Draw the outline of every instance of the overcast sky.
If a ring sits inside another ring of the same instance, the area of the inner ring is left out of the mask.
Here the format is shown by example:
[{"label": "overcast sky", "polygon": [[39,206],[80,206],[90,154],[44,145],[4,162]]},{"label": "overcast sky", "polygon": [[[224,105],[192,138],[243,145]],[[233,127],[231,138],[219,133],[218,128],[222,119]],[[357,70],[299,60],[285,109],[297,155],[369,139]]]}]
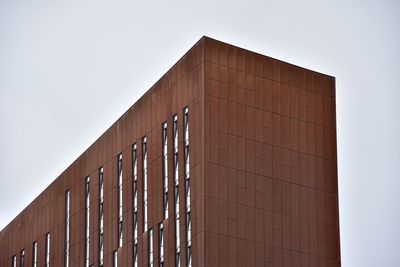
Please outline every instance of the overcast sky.
[{"label": "overcast sky", "polygon": [[400,266],[399,242],[400,238],[400,59],[400,1],[302,1],[258,1],[192,1],[145,4],[129,1],[108,1],[0,0],[0,230],[4,227],[37,196],[172,66],[201,36],[205,35],[298,65],[332,75],[336,77],[341,248],[342,266]]}]

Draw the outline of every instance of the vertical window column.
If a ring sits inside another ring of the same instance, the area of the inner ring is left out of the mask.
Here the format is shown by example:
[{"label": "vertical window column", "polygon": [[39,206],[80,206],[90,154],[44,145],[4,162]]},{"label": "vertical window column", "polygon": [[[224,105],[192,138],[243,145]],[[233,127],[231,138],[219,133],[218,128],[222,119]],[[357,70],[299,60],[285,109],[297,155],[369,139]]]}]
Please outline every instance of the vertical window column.
[{"label": "vertical window column", "polygon": [[153,237],[153,229],[150,229],[149,232],[149,249],[148,247],[149,255],[149,267],[153,267],[154,261],[154,254]]},{"label": "vertical window column", "polygon": [[134,267],[138,267],[138,175],[137,150],[137,146],[135,143],[133,146],[133,153],[132,157],[133,161],[132,163],[133,169],[133,257]]},{"label": "vertical window column", "polygon": [[50,266],[50,233],[48,233],[46,234],[45,247],[45,266],[48,267]]},{"label": "vertical window column", "polygon": [[70,192],[68,189],[65,194],[65,256],[64,260],[65,262],[65,267],[69,267],[69,254],[70,234]]},{"label": "vertical window column", "polygon": [[24,249],[20,251],[20,267],[24,267],[24,261],[25,253]]},{"label": "vertical window column", "polygon": [[103,168],[102,166],[99,170],[99,266],[102,267],[104,264],[104,181]]},{"label": "vertical window column", "polygon": [[90,257],[90,177],[88,177],[90,176],[86,177],[85,185],[86,205],[86,218],[85,225],[86,223],[85,232],[85,266],[88,267],[89,267]]},{"label": "vertical window column", "polygon": [[38,249],[37,245],[37,241],[36,240],[33,244],[32,249],[33,247],[32,251],[33,249],[32,258],[32,265],[33,267],[37,267],[37,263],[38,259],[37,255]]},{"label": "vertical window column", "polygon": [[164,121],[162,130],[163,146],[163,201],[164,215],[164,219],[168,219],[168,145],[167,126],[167,122],[165,122]]},{"label": "vertical window column", "polygon": [[15,254],[12,258],[12,267],[17,267],[17,257]]},{"label": "vertical window column", "polygon": [[164,265],[164,226],[162,222],[161,222],[159,226],[159,252],[160,260],[159,258],[160,263],[160,267],[163,267]]},{"label": "vertical window column", "polygon": [[144,232],[146,232],[148,228],[148,209],[147,211],[148,205],[148,188],[147,181],[148,183],[147,176],[147,139],[148,138],[144,137],[142,142],[142,146],[143,150],[142,149],[143,157],[143,198],[144,226]]},{"label": "vertical window column", "polygon": [[175,254],[175,266],[178,267],[180,266],[180,214],[179,209],[180,205],[179,188],[179,179],[178,156],[178,118],[176,114],[173,118],[173,155],[174,177],[174,183],[175,205],[175,230],[176,228],[175,235],[176,233],[175,240],[176,249]]},{"label": "vertical window column", "polygon": [[122,186],[122,154],[119,154],[118,157],[118,241],[118,246],[121,247],[123,243],[123,215]]},{"label": "vertical window column", "polygon": [[[162,128],[163,151],[163,201],[164,219],[168,219],[169,208],[168,205],[168,141],[167,126],[167,122],[164,122]],[[161,222],[159,226],[159,244],[160,266],[164,266],[164,237],[163,222]]]},{"label": "vertical window column", "polygon": [[185,182],[186,204],[186,257],[186,262],[188,267],[192,266],[191,240],[191,206],[190,202],[191,200],[190,177],[190,168],[189,145],[189,116],[188,109],[187,106],[184,110],[184,155],[185,161],[184,165],[185,171]]}]

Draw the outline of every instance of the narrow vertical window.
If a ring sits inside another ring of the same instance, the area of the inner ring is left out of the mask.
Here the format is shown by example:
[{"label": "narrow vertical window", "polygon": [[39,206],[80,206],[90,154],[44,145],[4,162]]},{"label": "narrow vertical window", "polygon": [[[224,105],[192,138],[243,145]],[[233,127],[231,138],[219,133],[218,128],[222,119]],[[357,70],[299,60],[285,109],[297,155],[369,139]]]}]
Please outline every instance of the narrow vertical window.
[{"label": "narrow vertical window", "polygon": [[24,261],[25,257],[25,252],[26,251],[22,250],[20,252],[20,267],[24,267],[24,265],[25,259]]},{"label": "narrow vertical window", "polygon": [[159,261],[160,263],[160,267],[163,267],[164,265],[164,226],[162,222],[161,222],[159,226],[159,255],[160,257]]},{"label": "narrow vertical window", "polygon": [[180,213],[179,209],[180,205],[179,188],[179,179],[178,156],[178,118],[176,114],[173,118],[173,155],[174,177],[174,183],[175,205],[175,230],[176,228],[175,235],[176,233],[175,240],[175,244],[176,248],[175,255],[175,263],[176,267],[180,267]]},{"label": "narrow vertical window", "polygon": [[38,251],[37,242],[36,240],[33,244],[32,249],[33,247],[32,252],[33,250],[32,257],[32,265],[33,267],[37,267],[37,263],[38,259],[37,255]]},{"label": "narrow vertical window", "polygon": [[148,247],[149,255],[149,267],[153,267],[154,259],[154,255],[153,238],[153,229],[150,229],[149,232],[149,249]]},{"label": "narrow vertical window", "polygon": [[50,233],[48,233],[46,234],[45,247],[45,266],[48,267],[50,266]]},{"label": "narrow vertical window", "polygon": [[102,267],[104,264],[104,183],[103,168],[102,166],[99,170],[99,266]]},{"label": "narrow vertical window", "polygon": [[64,257],[65,263],[65,267],[69,267],[69,255],[70,235],[70,192],[68,189],[65,193],[65,259]]},{"label": "narrow vertical window", "polygon": [[147,170],[147,139],[148,138],[144,137],[142,142],[143,164],[143,209],[144,215],[143,213],[144,223],[144,232],[146,232],[148,227],[148,211],[147,209],[148,205],[148,201],[147,196],[148,198]]},{"label": "narrow vertical window", "polygon": [[118,267],[118,252],[116,249],[113,253],[113,267]]},{"label": "narrow vertical window", "polygon": [[90,245],[90,177],[86,177],[85,186],[86,206],[86,215],[85,226],[86,224],[85,231],[85,266],[88,267],[89,267],[90,255],[90,249],[89,251]]},{"label": "narrow vertical window", "polygon": [[164,219],[168,219],[168,145],[167,126],[167,122],[164,122],[163,125],[162,133],[163,143],[163,201],[164,215]]},{"label": "narrow vertical window", "polygon": [[17,257],[15,254],[12,258],[12,267],[17,267]]},{"label": "narrow vertical window", "polygon": [[191,200],[190,177],[190,169],[189,146],[189,119],[188,106],[184,110],[184,158],[185,162],[184,164],[185,182],[186,204],[186,260],[187,266],[190,267],[192,266],[191,239],[191,206],[190,202]]},{"label": "narrow vertical window", "polygon": [[121,247],[123,243],[123,209],[122,202],[123,204],[122,197],[122,154],[119,154],[118,157],[118,241],[118,246]]},{"label": "narrow vertical window", "polygon": [[132,156],[133,162],[132,161],[133,171],[133,257],[134,267],[138,267],[138,172],[137,151],[137,146],[135,143],[133,146]]}]

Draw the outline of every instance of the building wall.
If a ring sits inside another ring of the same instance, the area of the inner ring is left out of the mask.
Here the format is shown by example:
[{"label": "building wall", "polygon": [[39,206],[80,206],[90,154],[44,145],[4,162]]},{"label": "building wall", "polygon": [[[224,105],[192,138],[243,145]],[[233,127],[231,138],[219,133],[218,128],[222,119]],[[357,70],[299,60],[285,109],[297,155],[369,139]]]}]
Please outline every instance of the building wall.
[{"label": "building wall", "polygon": [[205,48],[204,79],[205,97],[205,115],[204,119],[205,135],[205,265],[210,266],[340,266],[338,211],[335,108],[335,79],[330,77],[207,38]]},{"label": "building wall", "polygon": [[[191,208],[192,220],[192,253],[194,266],[340,266],[337,181],[335,108],[335,78],[298,67],[208,38],[204,36],[136,103],[68,168],[36,199],[0,233],[0,266],[10,266],[12,255],[16,255],[19,266],[19,251],[25,247],[25,264],[31,266],[33,241],[38,241],[38,266],[44,266],[45,234],[51,232],[51,266],[64,266],[65,190],[71,190],[71,223],[70,266],[84,266],[85,250],[85,178],[90,175],[90,259],[94,266],[98,266],[99,206],[99,168],[104,167],[105,191],[104,200],[105,266],[112,266],[112,252],[117,249],[120,266],[132,266],[133,255],[132,164],[132,145],[136,143],[138,151],[139,265],[148,266],[148,234],[143,234],[142,197],[142,137],[147,136],[148,150],[149,227],[154,229],[154,264],[158,266],[158,223],[164,222],[166,253],[166,266],[175,266],[175,225],[172,133],[173,115],[178,114],[179,140],[179,160],[181,231],[181,266],[186,266],[185,203],[183,152],[183,108],[189,107]],[[166,120],[168,125],[169,218],[163,221],[163,190],[162,125]],[[121,152],[123,159],[123,247],[118,249],[118,183],[117,157]]]},{"label": "building wall", "polygon": [[[189,107],[191,174],[192,240],[193,260],[196,265],[202,265],[202,252],[203,242],[201,205],[202,149],[201,144],[203,112],[203,38],[187,53],[137,102],[86,151],[70,166],[39,196],[0,233],[0,266],[11,266],[12,255],[17,255],[17,267],[20,261],[19,253],[21,249],[25,248],[25,266],[32,266],[32,246],[36,239],[38,243],[38,266],[45,266],[45,236],[48,231],[51,235],[50,266],[64,266],[65,209],[65,191],[70,189],[71,207],[70,266],[84,266],[85,252],[85,178],[90,175],[90,259],[94,266],[98,266],[99,253],[99,167],[104,167],[104,204],[105,266],[112,266],[112,252],[118,250],[119,266],[132,266],[133,255],[132,206],[132,144],[137,143],[138,152],[139,222],[139,265],[148,265],[148,234],[143,234],[142,185],[142,137],[147,136],[148,150],[149,228],[154,227],[154,240],[155,264],[158,265],[158,224],[163,220],[162,183],[162,123],[166,120],[168,124],[169,160],[169,218],[164,221],[167,266],[174,266],[175,229],[174,224],[174,205],[172,163],[172,116],[178,114],[179,136],[179,166],[180,172],[182,264],[185,264],[185,252],[186,242],[184,214],[185,206],[184,198],[183,153],[183,108]],[[118,249],[118,187],[117,157],[121,152],[123,157],[123,247]]]}]

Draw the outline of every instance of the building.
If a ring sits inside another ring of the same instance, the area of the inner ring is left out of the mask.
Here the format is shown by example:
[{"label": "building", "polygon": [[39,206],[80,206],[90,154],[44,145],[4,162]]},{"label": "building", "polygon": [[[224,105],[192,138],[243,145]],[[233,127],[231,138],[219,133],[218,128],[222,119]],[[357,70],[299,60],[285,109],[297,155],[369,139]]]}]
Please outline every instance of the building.
[{"label": "building", "polygon": [[203,37],[142,97],[20,214],[0,232],[0,266],[243,266],[340,266],[336,140],[335,95],[335,79],[331,77],[208,38]]}]

